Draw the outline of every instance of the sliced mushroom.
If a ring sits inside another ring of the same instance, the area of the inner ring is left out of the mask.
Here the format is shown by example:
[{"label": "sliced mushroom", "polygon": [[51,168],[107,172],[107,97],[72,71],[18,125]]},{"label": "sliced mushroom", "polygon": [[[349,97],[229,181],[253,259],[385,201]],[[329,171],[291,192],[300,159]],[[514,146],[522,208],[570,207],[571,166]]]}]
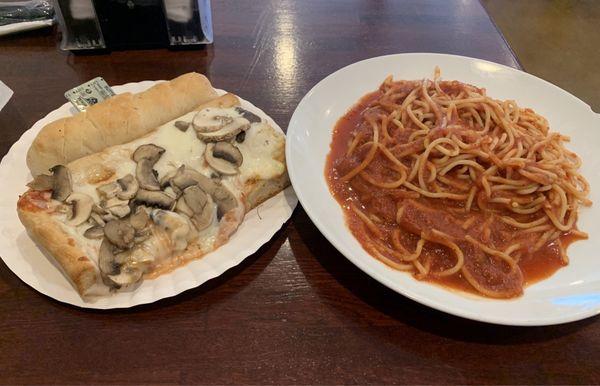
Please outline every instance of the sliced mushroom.
[{"label": "sliced mushroom", "polygon": [[105,222],[100,215],[92,210],[90,217],[98,226],[103,227],[105,224]]},{"label": "sliced mushroom", "polygon": [[237,147],[227,142],[218,142],[215,144],[211,143],[207,145],[204,154],[206,162],[213,168],[222,174],[229,175],[237,174],[239,172],[238,167],[243,163],[243,158],[242,154]]},{"label": "sliced mushroom", "polygon": [[213,157],[225,160],[239,167],[243,163],[243,158],[242,154],[239,149],[235,146],[228,142],[218,142],[211,147],[213,148],[212,153]]},{"label": "sliced mushroom", "polygon": [[108,200],[115,197],[122,190],[120,186],[117,182],[113,182],[100,186],[96,188],[98,195],[105,200]]},{"label": "sliced mushroom", "polygon": [[215,132],[234,122],[234,120],[240,116],[235,110],[223,108],[206,108],[199,111],[194,117],[192,121],[192,125],[197,132],[204,133]]},{"label": "sliced mushroom", "polygon": [[[167,187],[163,189],[163,192],[168,195],[174,199],[176,199],[180,196],[181,192],[178,188],[172,188],[174,187],[171,186],[167,186]],[[176,189],[178,190],[176,191],[175,189]]]},{"label": "sliced mushroom", "polygon": [[128,251],[119,253],[115,246],[105,237],[102,241],[100,247],[98,264],[101,274],[104,283],[112,287],[117,288],[133,284],[139,281],[143,274],[142,270],[137,267],[133,267],[129,264],[127,264],[130,259],[131,253]]},{"label": "sliced mushroom", "polygon": [[137,163],[136,168],[136,176],[139,186],[139,188],[147,190],[157,191],[161,189],[161,187],[157,179],[155,172],[153,168],[154,162],[148,159],[144,159]]},{"label": "sliced mushroom", "polygon": [[190,122],[188,122],[179,120],[174,123],[174,124],[176,128],[183,132],[186,132],[190,125]]},{"label": "sliced mushroom", "polygon": [[183,194],[182,196],[185,202],[191,210],[195,213],[201,212],[206,205],[208,201],[208,195],[197,185],[193,185],[183,190]]},{"label": "sliced mushroom", "polygon": [[171,180],[171,184],[181,190],[183,190],[189,186],[199,184],[204,191],[208,193],[206,187],[207,187],[213,184],[211,179],[203,175],[194,169],[187,167],[183,164],[178,170],[175,176]]},{"label": "sliced mushroom", "polygon": [[114,253],[113,252],[115,247],[106,237],[102,241],[99,249],[98,266],[101,272],[105,276],[118,274],[120,269],[120,264],[116,262]]},{"label": "sliced mushroom", "polygon": [[257,123],[263,121],[260,117],[253,113],[240,107],[236,107],[235,109],[242,117],[246,119],[251,123]]},{"label": "sliced mushroom", "polygon": [[107,212],[104,208],[99,205],[95,203],[94,203],[92,207],[92,211],[97,214],[102,215],[106,214]]},{"label": "sliced mushroom", "polygon": [[193,216],[191,216],[192,222],[199,232],[200,231],[206,228],[211,224],[214,210],[214,205],[211,197],[204,192],[198,185],[194,185],[185,189],[182,196],[186,204],[193,212]]},{"label": "sliced mushroom", "polygon": [[130,224],[133,226],[136,231],[136,232],[140,230],[145,228],[147,226],[149,219],[148,213],[144,207],[142,206],[138,206],[134,214],[131,215],[129,219]]},{"label": "sliced mushroom", "polygon": [[111,213],[107,211],[104,215],[101,215],[102,220],[105,222],[109,222],[109,221],[117,219],[118,218]]},{"label": "sliced mushroom", "polygon": [[217,205],[219,218],[229,211],[237,207],[237,201],[231,192],[218,181],[208,178],[192,168],[186,167],[181,167],[175,177],[171,180],[173,184],[182,190],[190,186],[197,184],[205,193],[209,194]]},{"label": "sliced mushroom", "polygon": [[76,192],[69,195],[65,202],[72,205],[72,215],[67,222],[68,225],[76,226],[81,224],[86,221],[90,216],[92,211],[93,201],[92,197],[86,194]]},{"label": "sliced mushroom", "polygon": [[32,181],[27,184],[28,187],[34,190],[42,191],[49,190],[53,189],[53,176],[49,175],[42,174],[37,176],[32,180]]},{"label": "sliced mushroom", "polygon": [[146,204],[150,206],[157,206],[163,208],[170,208],[173,203],[174,203],[174,199],[165,193],[161,191],[152,191],[140,189],[137,193],[135,198],[136,202],[140,202]]},{"label": "sliced mushroom", "polygon": [[174,177],[182,166],[179,168],[172,169],[166,173],[163,177],[162,176],[159,182],[160,182],[161,189],[163,189],[170,184],[171,179]]},{"label": "sliced mushroom", "polygon": [[219,183],[215,183],[216,187],[210,194],[213,199],[217,205],[217,214],[219,219],[225,214],[231,210],[235,209],[237,207],[238,203],[236,199],[232,193],[225,187]]},{"label": "sliced mushroom", "polygon": [[130,214],[131,210],[130,206],[128,205],[122,205],[120,206],[114,206],[108,209],[109,212],[118,218],[122,218],[125,217]]},{"label": "sliced mushroom", "polygon": [[165,150],[161,147],[151,144],[148,144],[138,147],[131,157],[137,163],[136,168],[136,176],[139,188],[147,190],[157,191],[161,188],[157,178],[157,174],[153,168],[154,164],[158,161]]},{"label": "sliced mushroom", "polygon": [[243,143],[245,139],[246,133],[246,131],[241,131],[241,132],[237,134],[235,140],[239,143]]},{"label": "sliced mushroom", "polygon": [[138,189],[139,189],[139,185],[135,177],[131,174],[127,174],[126,176],[117,180],[117,182],[122,190],[117,193],[117,197],[122,200],[129,200],[133,198],[136,194]]},{"label": "sliced mushroom", "polygon": [[106,210],[109,209],[113,207],[127,205],[129,201],[125,200],[122,200],[116,197],[114,197],[106,201],[102,201],[100,204],[101,207]]},{"label": "sliced mushroom", "polygon": [[190,219],[198,231],[201,231],[207,228],[212,224],[215,210],[215,206],[212,200],[209,195],[209,199],[202,212],[194,214],[194,216]]},{"label": "sliced mushroom", "polygon": [[180,251],[185,249],[188,243],[189,237],[193,230],[192,226],[186,218],[174,212],[160,209],[155,209],[150,213],[150,217],[155,224],[163,230],[164,230],[172,243],[174,251]]},{"label": "sliced mushroom", "polygon": [[104,232],[103,227],[99,225],[95,225],[87,229],[84,233],[84,237],[91,239],[100,239],[104,237]]},{"label": "sliced mushroom", "polygon": [[132,247],[134,242],[135,230],[128,221],[118,220],[110,220],[104,227],[104,233],[107,239],[113,244],[118,247],[122,249],[128,249]]},{"label": "sliced mushroom", "polygon": [[183,214],[191,218],[194,214],[193,210],[187,205],[183,197],[180,197],[177,201],[175,208],[175,212]]},{"label": "sliced mushroom", "polygon": [[53,178],[52,193],[51,198],[60,201],[64,201],[72,192],[72,179],[71,174],[69,170],[66,166],[62,165],[56,165],[50,169],[53,173]]},{"label": "sliced mushroom", "polygon": [[241,132],[247,130],[250,126],[249,122],[243,118],[236,118],[233,122],[216,131],[210,132],[196,132],[197,136],[201,141],[206,142],[213,142],[226,141],[230,140],[235,137]]},{"label": "sliced mushroom", "polygon": [[119,288],[129,286],[138,282],[142,278],[143,272],[142,270],[136,267],[131,267],[127,266],[121,268],[119,273],[115,275],[108,275],[108,278],[118,286]]},{"label": "sliced mushroom", "polygon": [[137,163],[143,160],[149,160],[153,164],[157,162],[165,151],[165,149],[156,145],[152,144],[146,144],[138,147],[135,151],[132,156],[133,161]]}]

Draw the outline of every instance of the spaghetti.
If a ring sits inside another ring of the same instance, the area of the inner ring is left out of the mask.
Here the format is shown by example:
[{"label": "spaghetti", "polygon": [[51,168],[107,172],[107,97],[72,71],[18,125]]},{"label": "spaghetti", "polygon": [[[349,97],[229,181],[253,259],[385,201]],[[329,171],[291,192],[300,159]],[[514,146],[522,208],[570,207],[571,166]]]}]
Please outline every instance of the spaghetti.
[{"label": "spaghetti", "polygon": [[339,121],[335,129],[326,171],[331,190],[345,209],[350,230],[370,254],[394,268],[413,272],[416,278],[435,281],[491,297],[506,298],[520,295],[525,284],[549,275],[568,261],[565,248],[575,239],[587,238],[586,234],[576,229],[578,207],[590,205],[588,183],[578,172],[581,162],[577,155],[564,147],[568,137],[550,131],[547,120],[530,109],[519,107],[514,100],[500,101],[487,96],[485,90],[456,81],[441,81],[437,67],[433,80],[408,81],[386,78],[377,91],[367,95]]}]

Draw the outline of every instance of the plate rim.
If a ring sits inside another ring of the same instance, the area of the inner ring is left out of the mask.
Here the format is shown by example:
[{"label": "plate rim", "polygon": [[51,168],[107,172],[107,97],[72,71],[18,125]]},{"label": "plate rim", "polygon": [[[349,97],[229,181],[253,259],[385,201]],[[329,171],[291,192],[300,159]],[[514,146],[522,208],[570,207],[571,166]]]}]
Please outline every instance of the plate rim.
[{"label": "plate rim", "polygon": [[[351,253],[345,253],[346,248],[320,220],[317,212],[306,197],[303,188],[296,188],[296,194],[300,203],[311,220],[328,241],[349,261],[366,274],[391,290],[420,304],[448,314],[475,321],[498,325],[531,327],[555,325],[573,322],[592,317],[600,314],[600,307],[570,313],[563,317],[510,319],[512,317],[487,317],[472,311],[459,309],[455,306],[449,306],[427,295],[420,294],[410,289],[402,288],[388,276],[379,274],[370,267],[370,263]],[[588,109],[590,114],[594,114],[596,119],[600,119],[600,114],[594,112],[591,107],[581,99],[561,88],[543,79],[516,68],[483,59],[466,56],[440,53],[418,52],[409,52],[377,56],[361,60],[344,66],[324,77],[311,88],[300,101],[290,119],[288,126],[286,146],[286,158],[288,166],[288,173],[293,186],[301,186],[292,154],[295,130],[301,131],[298,121],[301,110],[316,91],[321,88],[326,81],[354,66],[362,65],[370,61],[389,59],[396,57],[427,56],[445,58],[457,58],[463,60],[483,62],[500,67],[505,70],[518,73],[552,88],[569,98],[579,105]],[[483,298],[486,300],[508,302],[518,301],[520,298],[504,300],[491,299]],[[353,237],[346,224],[344,224],[345,230]],[[319,169],[319,173],[324,180],[324,172]],[[325,181],[328,190],[330,189]]]}]

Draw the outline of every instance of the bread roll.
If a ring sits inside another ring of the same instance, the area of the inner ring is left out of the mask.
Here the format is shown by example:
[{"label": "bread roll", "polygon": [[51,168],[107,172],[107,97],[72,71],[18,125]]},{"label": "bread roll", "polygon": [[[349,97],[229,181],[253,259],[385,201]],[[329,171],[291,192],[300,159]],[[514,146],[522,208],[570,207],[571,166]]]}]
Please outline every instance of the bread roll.
[{"label": "bread roll", "polygon": [[81,157],[101,151],[108,147],[128,142],[145,134],[171,120],[191,111],[199,105],[216,98],[217,94],[206,77],[197,73],[188,73],[167,82],[160,83],[143,92],[136,94],[126,93],[115,96],[90,107],[85,111],[71,117],[59,119],[45,126],[35,138],[27,154],[27,164],[33,176],[45,173],[53,166],[59,164],[66,164]]}]

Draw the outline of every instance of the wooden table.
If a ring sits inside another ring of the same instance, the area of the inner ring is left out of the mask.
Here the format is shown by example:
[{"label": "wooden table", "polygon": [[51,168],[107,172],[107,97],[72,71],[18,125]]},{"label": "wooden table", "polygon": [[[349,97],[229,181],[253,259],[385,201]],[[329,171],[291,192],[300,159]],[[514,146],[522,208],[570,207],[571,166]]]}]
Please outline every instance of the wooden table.
[{"label": "wooden table", "polygon": [[[559,326],[540,328],[510,328],[472,322],[431,310],[392,292],[358,270],[326,241],[299,206],[291,219],[275,237],[241,265],[201,287],[151,305],[106,312],[83,310],[59,303],[32,290],[0,262],[0,383],[216,383],[220,384],[433,383],[600,383],[600,326],[595,319]],[[213,2],[215,44],[200,51],[173,52],[164,50],[114,52],[108,55],[77,56],[58,51],[50,29],[0,39],[0,78],[16,92],[12,100],[0,113],[0,150],[4,155],[14,141],[37,120],[62,103],[64,91],[101,74],[111,85],[148,79],[168,79],[190,70],[205,73],[216,87],[226,89],[256,103],[284,127],[302,96],[324,76],[352,62],[374,56],[404,52],[443,52],[479,57],[519,68],[518,61],[478,1],[261,1]]]}]

